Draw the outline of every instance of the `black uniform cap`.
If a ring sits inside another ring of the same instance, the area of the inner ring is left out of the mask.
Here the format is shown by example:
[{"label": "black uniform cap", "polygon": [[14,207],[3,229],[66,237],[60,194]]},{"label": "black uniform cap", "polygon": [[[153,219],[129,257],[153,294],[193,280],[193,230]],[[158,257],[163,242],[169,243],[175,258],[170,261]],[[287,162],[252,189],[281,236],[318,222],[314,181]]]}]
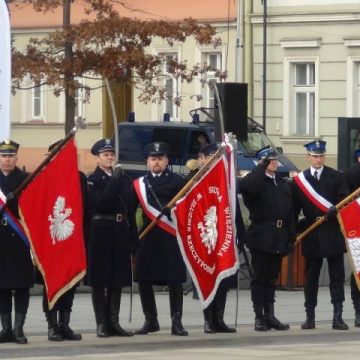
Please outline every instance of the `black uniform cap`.
[{"label": "black uniform cap", "polygon": [[91,149],[91,153],[94,155],[97,155],[103,152],[110,151],[111,151],[115,152],[115,148],[113,143],[111,139],[101,139],[94,144]]},{"label": "black uniform cap", "polygon": [[217,150],[221,147],[221,144],[219,143],[211,143],[203,147],[200,151],[200,153],[204,154],[204,156],[210,156],[215,154]]},{"label": "black uniform cap", "polygon": [[18,150],[20,146],[19,144],[9,139],[6,139],[0,143],[0,154],[7,155],[17,154]]},{"label": "black uniform cap", "polygon": [[147,144],[144,149],[145,155],[147,159],[150,156],[161,156],[165,155],[168,156],[169,152],[169,146],[167,143],[163,142],[156,142],[148,144]]}]

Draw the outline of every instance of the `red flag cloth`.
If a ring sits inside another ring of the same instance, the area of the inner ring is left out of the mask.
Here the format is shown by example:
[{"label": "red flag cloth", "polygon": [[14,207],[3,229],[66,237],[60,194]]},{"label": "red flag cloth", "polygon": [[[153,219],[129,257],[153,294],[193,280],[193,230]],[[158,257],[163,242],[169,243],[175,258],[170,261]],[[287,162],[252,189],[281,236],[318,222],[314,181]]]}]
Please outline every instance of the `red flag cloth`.
[{"label": "red flag cloth", "polygon": [[77,150],[72,137],[24,190],[19,197],[19,210],[22,223],[31,245],[31,249],[37,266],[43,276],[46,287],[50,309],[54,305],[58,298],[66,291],[73,286],[86,274],[86,258],[83,235],[83,219],[82,198],[79,173],[77,163]]},{"label": "red flag cloth", "polygon": [[184,260],[198,292],[202,308],[206,308],[214,298],[219,284],[221,280],[236,273],[238,266],[238,260],[236,248],[234,222],[230,199],[228,169],[226,155],[222,155],[211,168],[190,190],[183,198],[178,201],[172,212],[172,218],[176,224],[178,242]]},{"label": "red flag cloth", "polygon": [[359,223],[360,215],[360,197],[346,206],[339,210],[338,217],[340,224],[341,229],[344,236],[348,252],[350,262],[358,288],[360,289],[360,221]]}]

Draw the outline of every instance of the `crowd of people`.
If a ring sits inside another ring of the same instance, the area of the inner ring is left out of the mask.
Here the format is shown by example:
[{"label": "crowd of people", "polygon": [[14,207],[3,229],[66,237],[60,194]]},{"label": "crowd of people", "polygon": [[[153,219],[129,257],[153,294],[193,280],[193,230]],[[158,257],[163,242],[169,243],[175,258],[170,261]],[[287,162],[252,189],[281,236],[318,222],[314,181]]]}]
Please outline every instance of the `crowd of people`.
[{"label": "crowd of people", "polygon": [[[188,276],[176,237],[157,224],[139,241],[139,234],[160,212],[167,221],[172,221],[169,209],[165,207],[197,170],[218,150],[219,144],[205,144],[200,150],[196,165],[187,179],[169,170],[169,145],[162,142],[150,143],[145,147],[146,175],[133,181],[115,162],[115,148],[111,139],[101,139],[90,148],[98,166],[88,177],[79,171],[83,200],[84,228],[88,267],[84,283],[90,287],[98,337],[143,335],[160,330],[153,285],[168,286],[172,335],[187,336],[188,332],[182,324],[183,308],[183,284]],[[287,182],[277,174],[278,162],[276,150],[266,146],[257,152],[258,162],[252,172],[239,180],[238,188],[249,211],[250,224],[246,230],[238,204],[236,210],[237,237],[242,239],[241,248],[245,244],[251,255],[252,274],[250,288],[255,318],[254,331],[287,330],[291,327],[277,319],[274,308],[276,284],[281,268],[282,258],[291,253],[297,234],[324,215],[325,220],[302,240],[302,250],[305,260],[304,304],[306,317],[301,329],[314,329],[320,271],[324,260],[327,259],[330,282],[330,295],[334,310],[332,328],[338,330],[347,330],[348,326],[342,318],[345,275],[344,264],[345,242],[336,217],[337,209],[335,205],[360,186],[360,152],[356,154],[354,166],[342,173],[325,165],[326,155],[326,141],[315,140],[305,145],[309,168],[300,173],[296,181]],[[9,342],[24,344],[28,342],[23,330],[29,303],[29,291],[35,282],[43,283],[40,272],[35,273],[30,251],[18,232],[10,225],[3,210],[0,221],[0,318],[1,322],[0,343]],[[19,220],[17,198],[9,196],[28,175],[17,167],[19,143],[5,139],[0,145],[0,197],[7,202],[7,209]],[[76,285],[63,294],[53,308],[49,309],[45,286],[43,296],[43,309],[48,325],[48,341],[72,340],[79,341],[82,337],[69,326]],[[134,332],[125,330],[119,323],[122,288],[130,286],[133,280],[137,282],[144,318],[144,325]],[[220,284],[214,299],[204,311],[204,333],[233,333],[237,330],[224,323],[226,296],[232,282],[225,278]],[[355,326],[360,328],[360,294],[353,276],[351,282],[351,296],[355,311]],[[316,203],[325,201],[330,205],[325,213]],[[141,211],[141,228],[136,220],[136,209]]]}]

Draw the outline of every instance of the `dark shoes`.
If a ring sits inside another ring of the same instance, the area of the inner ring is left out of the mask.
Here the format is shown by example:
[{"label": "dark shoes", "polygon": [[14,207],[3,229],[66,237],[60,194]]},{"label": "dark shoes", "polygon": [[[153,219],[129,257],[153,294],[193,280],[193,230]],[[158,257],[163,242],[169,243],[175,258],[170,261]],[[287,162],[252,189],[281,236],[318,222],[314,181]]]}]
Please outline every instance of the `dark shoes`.
[{"label": "dark shoes", "polygon": [[178,313],[174,313],[172,317],[172,326],[171,333],[172,335],[183,336],[188,336],[188,332],[186,330],[183,326],[181,320],[181,313],[177,312]]},{"label": "dark shoes", "polygon": [[305,321],[301,326],[302,329],[307,330],[311,329],[315,329],[315,317],[313,316],[307,316]]},{"label": "dark shoes", "polygon": [[152,318],[150,319],[145,319],[145,321],[141,329],[135,331],[135,334],[138,335],[144,335],[149,333],[156,332],[160,330],[160,327],[157,318]]}]

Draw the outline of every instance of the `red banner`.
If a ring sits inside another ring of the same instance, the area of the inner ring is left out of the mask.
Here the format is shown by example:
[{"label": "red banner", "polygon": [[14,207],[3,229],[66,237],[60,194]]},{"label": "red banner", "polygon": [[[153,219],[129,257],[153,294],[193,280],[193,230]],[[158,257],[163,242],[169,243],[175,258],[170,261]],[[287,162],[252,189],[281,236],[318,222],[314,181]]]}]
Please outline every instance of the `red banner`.
[{"label": "red banner", "polygon": [[349,204],[340,210],[338,218],[340,223],[340,226],[344,236],[348,252],[350,262],[357,284],[357,285],[360,290],[360,221],[359,223],[360,215],[360,198],[353,201]]},{"label": "red banner", "polygon": [[185,262],[197,289],[202,307],[206,308],[214,298],[219,284],[221,280],[236,273],[238,265],[235,237],[235,228],[230,198],[228,168],[225,154],[218,159],[207,173],[191,189],[186,196],[177,202],[176,206],[172,211],[172,218],[176,224],[178,242]]},{"label": "red banner", "polygon": [[34,179],[19,196],[19,209],[22,223],[29,240],[36,264],[43,276],[51,309],[58,298],[66,291],[73,286],[86,274],[86,256],[83,235],[83,219],[82,198],[79,173],[77,163],[77,151],[73,138],[66,143],[49,163]]}]

